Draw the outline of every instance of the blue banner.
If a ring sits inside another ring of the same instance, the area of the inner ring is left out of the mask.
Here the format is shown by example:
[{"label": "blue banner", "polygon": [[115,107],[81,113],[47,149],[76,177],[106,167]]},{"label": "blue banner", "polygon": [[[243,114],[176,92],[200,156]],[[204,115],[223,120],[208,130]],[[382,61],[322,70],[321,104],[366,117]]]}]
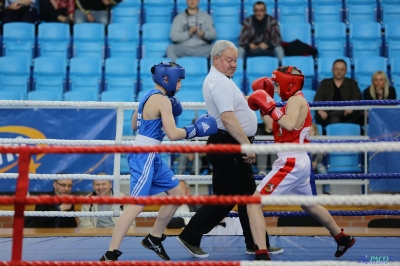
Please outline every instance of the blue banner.
[{"label": "blue banner", "polygon": [[[372,109],[369,113],[369,125],[368,132],[371,139],[400,139],[400,109]],[[400,173],[400,152],[373,152],[369,154],[369,173]],[[400,179],[383,179],[381,180],[370,180],[370,189],[374,192],[400,192]]]},{"label": "blue banner", "polygon": [[[116,132],[116,109],[0,109],[0,138],[11,138],[16,139],[20,138],[41,139],[88,140],[114,140]],[[77,174],[96,174],[100,173],[113,174],[114,154],[36,154],[31,156],[29,168],[29,173],[44,174],[54,174],[58,173]],[[1,154],[0,161],[0,173],[18,173],[18,154]],[[53,180],[30,180],[29,192],[46,192],[53,190]],[[91,180],[74,180],[72,192],[89,192],[93,190]],[[16,179],[0,179],[0,192],[14,192],[16,185]]]}]

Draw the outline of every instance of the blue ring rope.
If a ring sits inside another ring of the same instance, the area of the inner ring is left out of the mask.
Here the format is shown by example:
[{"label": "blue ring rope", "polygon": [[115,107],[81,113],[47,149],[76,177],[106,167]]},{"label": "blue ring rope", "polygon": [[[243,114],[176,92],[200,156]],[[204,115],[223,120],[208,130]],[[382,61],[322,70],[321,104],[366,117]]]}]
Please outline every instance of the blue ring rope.
[{"label": "blue ring rope", "polygon": [[[362,106],[371,105],[375,106],[382,105],[396,105],[400,104],[400,100],[359,100],[355,101],[323,101],[309,102],[309,106],[312,107],[316,107],[335,106]],[[285,103],[287,102],[278,102],[277,101],[276,106],[281,107],[287,104]]]}]

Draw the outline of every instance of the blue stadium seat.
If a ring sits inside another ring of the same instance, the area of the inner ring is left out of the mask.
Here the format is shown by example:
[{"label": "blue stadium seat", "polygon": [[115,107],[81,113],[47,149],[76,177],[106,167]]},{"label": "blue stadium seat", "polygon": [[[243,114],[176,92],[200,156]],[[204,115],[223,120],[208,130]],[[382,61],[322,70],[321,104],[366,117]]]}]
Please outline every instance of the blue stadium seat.
[{"label": "blue stadium seat", "polygon": [[308,20],[309,15],[308,0],[281,0],[277,2],[277,7],[278,21],[281,23],[290,23],[305,22],[309,22],[309,18]]},{"label": "blue stadium seat", "polygon": [[382,47],[381,25],[377,22],[356,22],[350,24],[350,38],[349,36],[350,43],[350,47],[351,57],[356,58],[354,57],[367,56],[380,56]]},{"label": "blue stadium seat", "polygon": [[23,96],[25,99],[30,87],[30,59],[25,57],[20,57],[4,56],[0,58],[0,90],[10,90],[17,91],[23,94]]},{"label": "blue stadium seat", "polygon": [[380,0],[381,14],[381,19],[382,23],[396,22],[400,22],[400,1],[398,0]]},{"label": "blue stadium seat", "polygon": [[381,71],[387,72],[387,59],[383,57],[377,57],[379,56],[375,57],[368,57],[354,58],[354,76],[358,83],[360,90],[362,91],[370,85],[373,73],[380,70]]},{"label": "blue stadium seat", "polygon": [[385,36],[386,50],[386,54],[388,58],[393,58],[400,57],[400,24],[399,22],[395,22],[385,23]]},{"label": "blue stadium seat", "polygon": [[164,61],[171,61],[171,59],[163,57],[149,57],[147,58],[142,58],[139,63],[140,75],[140,84],[137,101],[138,100],[139,101],[145,92],[146,92],[154,88],[155,85],[152,79],[151,68],[151,67]]},{"label": "blue stadium seat", "polygon": [[176,60],[176,63],[180,65],[185,68],[186,78],[181,82],[183,90],[201,90],[203,82],[209,71],[207,58],[203,57],[181,57]]},{"label": "blue stadium seat", "polygon": [[314,100],[314,96],[315,98],[316,91],[312,90],[302,90],[302,92],[304,96],[308,103],[309,102],[313,102]]},{"label": "blue stadium seat", "polygon": [[244,78],[245,78],[244,73],[244,62],[242,58],[238,58],[237,61],[237,67],[234,75],[232,79],[242,92],[246,94],[247,92],[246,88],[247,88]]},{"label": "blue stadium seat", "polygon": [[[210,10],[213,20],[215,24],[228,23],[232,24],[239,23],[240,23],[241,15],[241,10],[240,6],[235,5],[234,1],[232,4],[230,2],[228,5],[220,6],[214,6],[211,2]],[[238,34],[239,36],[239,31]]]},{"label": "blue stadium seat", "polygon": [[0,100],[24,100],[24,94],[22,92],[13,90],[0,90]]},{"label": "blue stadium seat", "polygon": [[76,91],[68,91],[64,93],[64,100],[67,101],[98,101],[98,94],[96,93],[91,92],[91,91],[78,90]]},{"label": "blue stadium seat", "polygon": [[28,92],[27,99],[27,100],[40,101],[61,101],[63,100],[62,95],[62,93],[52,90],[43,90],[41,91],[32,91]]},{"label": "blue stadium seat", "polygon": [[312,45],[311,24],[304,22],[289,23],[291,22],[287,23],[288,24],[283,23],[280,25],[280,29],[283,43],[284,42],[291,42],[296,40],[297,39],[307,44]]},{"label": "blue stadium seat", "polygon": [[396,90],[397,99],[400,99],[400,57],[396,57],[398,58],[392,58],[390,62],[391,67],[391,71],[390,75],[392,84]]},{"label": "blue stadium seat", "polygon": [[174,0],[143,0],[143,23],[171,23],[172,19],[172,15],[174,11]]},{"label": "blue stadium seat", "polygon": [[[187,9],[187,4],[186,0],[176,0],[176,12],[179,13],[180,13],[186,9]],[[199,0],[199,4],[198,5],[199,9],[200,9],[204,12],[208,13],[209,9],[209,5],[207,0]]]},{"label": "blue stadium seat", "polygon": [[33,80],[34,90],[38,91],[45,90],[53,90],[62,94],[66,88],[67,69],[66,62],[64,58],[58,57],[37,57],[34,61]]},{"label": "blue stadium seat", "polygon": [[114,23],[123,23],[140,24],[141,20],[141,16],[140,7],[130,6],[126,6],[120,5],[118,4],[111,9],[111,22]]},{"label": "blue stadium seat", "polygon": [[341,22],[343,18],[342,11],[343,13],[342,6],[342,0],[311,0],[311,6],[312,22],[313,24],[317,23],[328,22]]},{"label": "blue stadium seat", "polygon": [[339,56],[337,57],[345,56],[347,52],[346,41],[346,27],[345,23],[341,22],[319,22],[315,24],[315,31],[314,35],[315,41],[315,47],[318,51],[318,57],[333,56]]},{"label": "blue stadium seat", "polygon": [[[34,24],[30,23],[18,22],[11,23],[7,23],[3,25],[3,45],[2,56],[10,56],[25,57],[30,59],[34,59],[35,43],[35,33]],[[32,64],[33,60],[29,63]]]},{"label": "blue stadium seat", "polygon": [[104,59],[105,45],[105,29],[103,24],[99,23],[82,23],[74,25],[73,44],[73,57],[90,57],[97,58],[102,60]]},{"label": "blue stadium seat", "polygon": [[127,7],[139,7],[140,9],[141,5],[141,2],[143,1],[139,0],[124,0],[117,4],[120,6]]},{"label": "blue stadium seat", "polygon": [[377,21],[377,1],[375,0],[345,0],[345,3],[346,7],[345,8],[347,24],[348,23],[372,22]]},{"label": "blue stadium seat", "polygon": [[[327,169],[328,173],[353,173],[362,172],[360,154],[356,153],[338,152],[332,152],[327,155]],[[330,124],[326,126],[326,132],[327,136],[360,136],[360,126],[356,124],[344,123],[337,123],[335,124]]]},{"label": "blue stadium seat", "polygon": [[[243,5],[244,6],[243,13],[244,18],[246,18],[254,14],[253,9],[255,1],[256,2],[258,2],[258,0],[244,0]],[[266,0],[262,1],[264,2],[267,8],[267,14],[272,16],[276,18],[276,11],[275,0]]]},{"label": "blue stadium seat", "polygon": [[139,39],[139,27],[137,24],[125,23],[113,23],[108,25],[108,35],[107,39],[108,51],[109,57],[118,57],[131,58],[138,59]]},{"label": "blue stadium seat", "polygon": [[102,64],[100,59],[91,57],[86,58],[82,57],[72,58],[70,62],[69,85],[69,90],[86,90],[90,91],[94,93],[99,93],[102,83]]},{"label": "blue stadium seat", "polygon": [[241,24],[239,23],[214,23],[217,35],[215,41],[220,40],[226,40],[230,41],[236,45],[237,47],[238,45],[238,40],[241,29]]},{"label": "blue stadium seat", "polygon": [[351,78],[351,66],[350,59],[347,57],[319,57],[318,60],[318,71],[317,69],[318,80],[320,83],[323,79],[332,78],[333,78],[332,70],[333,64],[337,59],[344,59],[347,65],[347,70],[346,77]]},{"label": "blue stadium seat", "polygon": [[266,77],[270,77],[272,73],[278,66],[279,65],[278,60],[276,57],[272,57],[260,56],[258,57],[248,57],[246,60],[246,66],[248,85],[248,93],[252,92],[251,86],[252,82],[256,79],[264,76]]},{"label": "blue stadium seat", "polygon": [[41,23],[38,27],[38,56],[45,57],[59,57],[67,61],[70,57],[70,29],[68,24],[62,23]]},{"label": "blue stadium seat", "polygon": [[287,66],[295,66],[299,68],[302,72],[305,78],[304,84],[303,86],[303,90],[312,90],[313,88],[313,84],[315,76],[314,65],[314,60],[312,56],[291,56],[289,57],[284,57],[282,61],[282,65]]},{"label": "blue stadium seat", "polygon": [[169,37],[171,25],[171,23],[146,23],[142,25],[142,58],[147,57],[164,57],[168,46],[171,42]]},{"label": "blue stadium seat", "polygon": [[127,57],[128,58],[110,58],[106,59],[105,66],[105,90],[126,90],[136,92],[137,88],[137,63],[135,59]]}]

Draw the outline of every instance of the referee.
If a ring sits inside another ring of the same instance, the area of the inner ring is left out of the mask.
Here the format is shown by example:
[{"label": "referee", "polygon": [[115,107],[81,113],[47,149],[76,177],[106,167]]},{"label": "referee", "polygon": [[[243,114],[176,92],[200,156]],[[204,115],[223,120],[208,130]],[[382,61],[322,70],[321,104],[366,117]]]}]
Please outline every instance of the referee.
[{"label": "referee", "polygon": [[[251,144],[257,131],[257,121],[256,114],[248,106],[247,99],[232,80],[237,65],[238,51],[237,47],[230,41],[222,40],[216,42],[211,50],[212,65],[209,73],[205,79],[202,90],[208,113],[216,119],[219,128],[217,134],[209,136],[207,144]],[[212,186],[214,195],[253,195],[256,187],[251,164],[255,162],[256,157],[254,153],[249,154],[207,154],[207,158],[213,168]],[[194,257],[205,258],[210,255],[200,248],[201,239],[203,235],[209,232],[233,209],[234,205],[203,205],[191,219],[177,239]],[[254,242],[251,233],[247,211],[245,205],[240,205],[238,209],[246,245],[246,254],[255,254]],[[283,252],[282,248],[270,247],[268,235],[266,231],[267,246],[271,254],[278,254]]]}]

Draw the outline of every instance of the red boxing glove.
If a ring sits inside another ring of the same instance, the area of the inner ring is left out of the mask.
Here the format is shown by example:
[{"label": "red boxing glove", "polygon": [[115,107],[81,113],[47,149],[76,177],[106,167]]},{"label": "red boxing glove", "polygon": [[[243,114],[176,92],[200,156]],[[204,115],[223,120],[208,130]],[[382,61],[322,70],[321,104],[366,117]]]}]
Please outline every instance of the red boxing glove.
[{"label": "red boxing glove", "polygon": [[256,90],[248,99],[248,104],[250,108],[251,109],[255,111],[259,109],[262,115],[270,115],[270,116],[274,121],[278,121],[283,115],[283,114],[279,108],[276,108],[276,104],[269,94],[262,90]]},{"label": "red boxing glove", "polygon": [[273,98],[274,94],[274,84],[272,80],[270,78],[266,77],[263,77],[259,78],[254,81],[253,80],[252,87],[253,91],[262,90],[263,90]]}]

